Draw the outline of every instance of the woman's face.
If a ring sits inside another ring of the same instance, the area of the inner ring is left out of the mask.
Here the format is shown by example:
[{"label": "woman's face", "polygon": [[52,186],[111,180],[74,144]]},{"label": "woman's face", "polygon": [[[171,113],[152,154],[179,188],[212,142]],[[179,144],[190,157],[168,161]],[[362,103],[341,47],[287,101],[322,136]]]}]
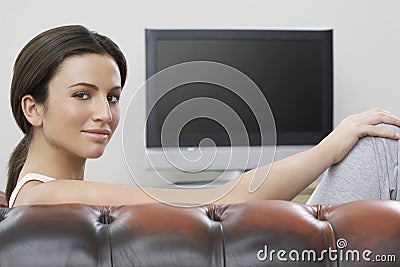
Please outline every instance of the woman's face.
[{"label": "woman's face", "polygon": [[107,144],[111,138],[119,122],[120,116],[119,99],[121,92],[121,80],[118,66],[111,56],[94,54],[87,54],[80,56],[75,56],[65,59],[54,76],[49,83],[49,96],[46,102],[43,120],[43,134],[47,142],[53,147],[62,151],[84,158],[96,158],[102,155]]}]

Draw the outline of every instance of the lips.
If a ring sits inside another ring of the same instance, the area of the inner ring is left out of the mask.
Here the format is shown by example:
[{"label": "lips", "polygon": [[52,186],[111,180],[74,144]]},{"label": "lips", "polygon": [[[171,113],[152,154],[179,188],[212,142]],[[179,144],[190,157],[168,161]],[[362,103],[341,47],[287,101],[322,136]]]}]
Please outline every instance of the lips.
[{"label": "lips", "polygon": [[106,129],[86,129],[88,130],[84,130],[81,132],[91,139],[95,141],[102,142],[104,142],[108,140],[111,133],[111,131]]}]

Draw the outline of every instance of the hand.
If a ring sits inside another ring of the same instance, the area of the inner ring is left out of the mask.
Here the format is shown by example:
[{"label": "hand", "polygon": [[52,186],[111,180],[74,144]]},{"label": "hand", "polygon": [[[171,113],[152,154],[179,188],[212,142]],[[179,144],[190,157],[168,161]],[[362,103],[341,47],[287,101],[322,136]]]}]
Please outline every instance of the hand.
[{"label": "hand", "polygon": [[389,130],[375,125],[382,123],[391,124],[400,127],[400,119],[388,112],[378,108],[375,109],[369,110],[358,114],[352,115],[341,121],[341,122],[326,138],[322,140],[318,146],[324,146],[332,158],[332,165],[338,163],[345,157],[358,141],[361,138],[367,136],[371,136],[388,138],[396,140],[400,139],[400,136]]}]

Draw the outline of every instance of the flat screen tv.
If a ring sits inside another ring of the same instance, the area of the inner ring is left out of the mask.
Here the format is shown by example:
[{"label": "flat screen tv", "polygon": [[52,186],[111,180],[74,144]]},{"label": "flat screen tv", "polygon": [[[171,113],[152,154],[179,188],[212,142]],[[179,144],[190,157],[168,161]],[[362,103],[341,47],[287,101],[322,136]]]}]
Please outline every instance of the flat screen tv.
[{"label": "flat screen tv", "polygon": [[[161,71],[186,62],[215,62],[229,66],[248,76],[260,90],[267,101],[272,112],[275,124],[277,150],[281,147],[306,147],[316,144],[332,130],[333,120],[333,47],[332,40],[333,30],[247,30],[195,29],[146,29],[146,78],[149,79]],[[146,147],[153,166],[162,169],[176,168],[163,154],[167,150],[177,149],[177,153],[195,151],[203,139],[211,140],[215,148],[222,153],[228,148],[229,153],[236,150],[240,153],[244,146],[250,146],[253,150],[270,144],[263,143],[260,138],[260,130],[250,108],[239,97],[222,86],[213,83],[196,82],[177,86],[161,97],[162,85],[153,86],[146,91],[147,112],[146,123]],[[182,102],[201,97],[214,98],[230,106],[243,122],[247,131],[248,143],[232,145],[225,126],[208,118],[199,118],[189,121],[179,132],[178,140],[160,142],[164,123],[169,114]],[[214,160],[212,164],[208,165],[207,170],[227,169]],[[246,165],[245,169],[257,167],[261,162],[257,160]],[[233,164],[228,168],[241,169],[244,167]],[[213,158],[225,158],[220,155]]]}]

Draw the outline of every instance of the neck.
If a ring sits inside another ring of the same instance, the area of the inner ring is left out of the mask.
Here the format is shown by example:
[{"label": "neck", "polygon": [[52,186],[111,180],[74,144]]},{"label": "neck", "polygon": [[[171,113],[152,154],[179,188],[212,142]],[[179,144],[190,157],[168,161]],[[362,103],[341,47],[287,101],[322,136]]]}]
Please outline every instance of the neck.
[{"label": "neck", "polygon": [[46,141],[44,136],[35,134],[30,145],[26,161],[19,176],[22,177],[28,173],[36,173],[41,174],[58,179],[77,180],[84,180],[84,174],[86,159],[73,154],[60,147],[55,146]]}]

